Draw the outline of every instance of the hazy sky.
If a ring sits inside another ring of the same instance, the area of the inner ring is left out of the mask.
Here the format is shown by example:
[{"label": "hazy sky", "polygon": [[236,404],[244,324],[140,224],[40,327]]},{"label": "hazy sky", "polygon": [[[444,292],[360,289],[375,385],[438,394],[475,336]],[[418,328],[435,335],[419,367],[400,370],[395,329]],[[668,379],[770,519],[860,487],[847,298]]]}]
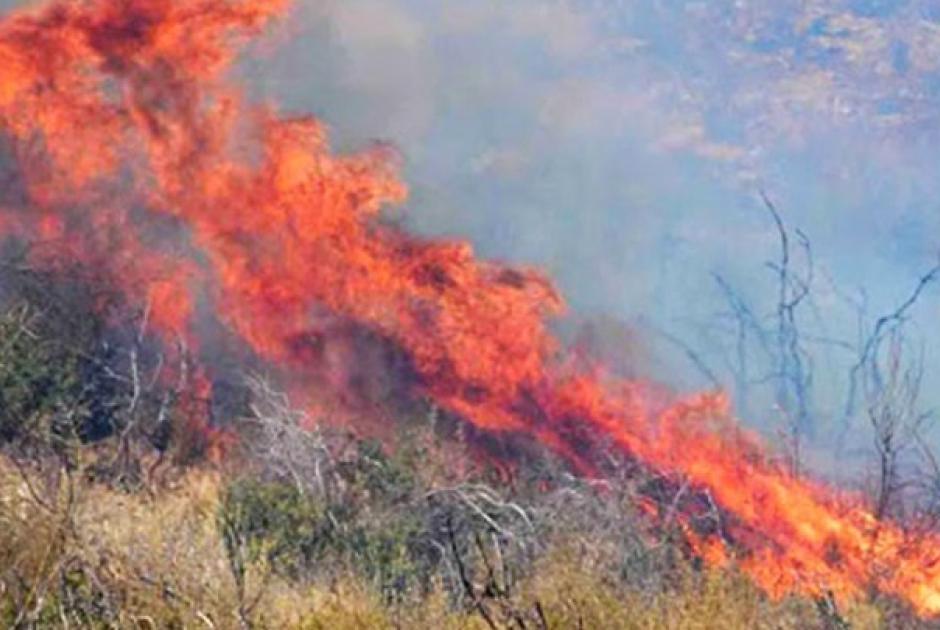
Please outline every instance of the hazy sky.
[{"label": "hazy sky", "polygon": [[[555,277],[576,312],[634,320],[640,316],[701,345],[701,325],[721,306],[710,273],[725,274],[756,300],[769,295],[771,277],[763,263],[776,255],[775,233],[757,194],[765,188],[790,224],[799,227],[812,239],[821,276],[830,275],[845,291],[866,287],[872,312],[887,311],[909,292],[918,274],[932,265],[940,248],[940,171],[936,155],[940,132],[940,2],[891,0],[707,0],[300,0],[292,18],[275,30],[276,45],[245,65],[245,74],[257,95],[278,100],[286,110],[314,111],[331,126],[336,144],[346,151],[378,139],[394,142],[403,153],[412,194],[406,220],[419,232],[466,236],[486,255],[543,266]],[[940,352],[940,288],[928,293],[915,314],[928,348]],[[823,318],[850,337],[853,321],[822,281],[816,293]],[[705,351],[706,359],[720,364],[721,356]],[[681,380],[695,386],[694,370]]]}]

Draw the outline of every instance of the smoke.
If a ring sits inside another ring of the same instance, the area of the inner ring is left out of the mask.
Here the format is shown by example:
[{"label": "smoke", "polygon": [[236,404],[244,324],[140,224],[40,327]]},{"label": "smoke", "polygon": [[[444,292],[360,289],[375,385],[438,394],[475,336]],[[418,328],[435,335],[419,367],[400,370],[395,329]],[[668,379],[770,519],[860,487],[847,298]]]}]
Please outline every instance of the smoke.
[{"label": "smoke", "polygon": [[[729,342],[715,331],[716,313],[728,310],[712,272],[728,280],[761,314],[774,312],[775,284],[765,265],[778,255],[777,235],[756,193],[768,190],[791,229],[800,228],[811,240],[818,272],[816,291],[820,316],[808,314],[804,325],[817,338],[839,330],[853,343],[858,314],[836,295],[865,293],[870,318],[893,310],[935,258],[938,218],[930,210],[939,194],[931,155],[935,94],[931,78],[934,14],[915,2],[871,11],[855,3],[608,3],[526,0],[510,3],[351,0],[347,2],[306,2],[297,7],[286,45],[244,68],[254,91],[299,111],[314,111],[327,121],[338,148],[355,149],[377,138],[400,147],[411,192],[402,220],[422,234],[468,237],[484,256],[542,267],[554,278],[576,313],[585,318],[616,318],[633,327],[648,322],[693,346],[726,388],[735,386],[726,366]],[[814,347],[820,425],[837,417],[853,357],[831,347]],[[709,386],[711,381],[671,343],[658,340],[646,373],[686,388]],[[771,434],[782,427],[771,392],[753,388],[747,421]],[[940,350],[940,338],[933,327],[914,325],[910,331],[929,357]],[[927,291],[911,316],[924,324],[939,306],[937,291]],[[925,408],[935,407],[940,375],[929,368],[924,378]]]}]

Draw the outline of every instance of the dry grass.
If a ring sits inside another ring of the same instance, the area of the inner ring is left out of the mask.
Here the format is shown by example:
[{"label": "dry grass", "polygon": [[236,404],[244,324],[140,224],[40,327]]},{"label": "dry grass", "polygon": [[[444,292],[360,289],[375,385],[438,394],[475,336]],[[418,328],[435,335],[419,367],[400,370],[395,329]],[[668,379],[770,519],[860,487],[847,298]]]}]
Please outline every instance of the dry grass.
[{"label": "dry grass", "polygon": [[[241,591],[231,570],[217,522],[220,497],[226,479],[217,471],[194,471],[155,495],[125,493],[90,483],[74,483],[71,500],[64,480],[57,487],[30,475],[31,491],[21,471],[0,457],[0,625],[28,627],[211,628],[294,628],[318,630],[418,628],[464,630],[489,630],[491,626],[472,606],[456,608],[440,586],[391,606],[352,573],[324,588],[279,579],[260,562],[251,566]],[[798,629],[823,627],[813,602],[805,600],[769,601],[747,579],[732,571],[697,572],[686,566],[667,588],[642,590],[611,578],[593,556],[560,546],[542,558],[505,603],[529,620],[527,627],[703,630]],[[876,606],[861,604],[843,613],[853,628],[867,630],[886,626]],[[492,615],[498,627],[508,627],[506,616]]]},{"label": "dry grass", "polygon": [[[585,556],[563,549],[545,559],[528,586],[529,600],[543,602],[543,611],[551,628],[607,628],[619,630],[709,630],[715,628],[726,630],[799,630],[821,627],[821,621],[813,602],[796,598],[778,602],[771,602],[745,577],[733,571],[718,570],[698,572],[686,567],[680,570],[672,587],[650,592],[619,588],[581,559]],[[861,604],[843,613],[852,628],[863,630],[881,628],[880,615],[873,607]]]}]

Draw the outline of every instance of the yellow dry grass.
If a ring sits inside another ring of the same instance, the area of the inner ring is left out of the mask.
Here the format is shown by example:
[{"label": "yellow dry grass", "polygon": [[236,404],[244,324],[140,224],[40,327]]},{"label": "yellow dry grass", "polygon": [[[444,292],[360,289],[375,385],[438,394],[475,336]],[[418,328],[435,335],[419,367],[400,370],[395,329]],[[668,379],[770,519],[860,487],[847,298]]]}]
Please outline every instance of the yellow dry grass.
[{"label": "yellow dry grass", "polygon": [[[395,629],[489,630],[488,624],[474,611],[455,611],[439,588],[431,588],[432,594],[393,606],[386,605],[352,574],[328,589],[315,589],[277,579],[259,564],[250,569],[241,598],[230,569],[216,519],[224,479],[218,471],[195,470],[155,495],[125,493],[88,483],[74,483],[71,504],[64,487],[54,492],[34,478],[31,492],[20,471],[0,457],[0,625],[11,624],[16,617],[11,598],[15,579],[31,591],[27,600],[33,612],[21,619],[32,619],[35,627],[58,627],[56,604],[62,572],[71,564],[86,567],[94,585],[110,595],[118,609],[115,625],[130,628],[243,628],[246,621],[255,627],[312,630]],[[521,584],[512,602],[518,610],[532,612],[538,605],[549,628],[578,628],[707,630],[800,629],[818,627],[818,615],[806,599],[771,603],[745,578],[731,571],[687,572],[672,587],[649,593],[628,590],[603,576],[589,555],[561,548],[544,558],[533,575]],[[861,604],[845,612],[854,629],[865,630],[884,626],[876,607]]]}]

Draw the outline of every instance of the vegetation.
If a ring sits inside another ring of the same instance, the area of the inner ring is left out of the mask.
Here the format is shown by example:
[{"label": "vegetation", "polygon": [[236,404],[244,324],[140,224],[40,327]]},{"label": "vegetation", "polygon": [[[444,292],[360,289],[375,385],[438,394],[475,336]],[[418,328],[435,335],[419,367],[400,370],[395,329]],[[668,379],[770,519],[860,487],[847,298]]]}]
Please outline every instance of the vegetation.
[{"label": "vegetation", "polygon": [[[770,601],[735,572],[701,571],[679,557],[668,544],[658,547],[630,538],[636,523],[618,522],[625,539],[591,540],[596,532],[558,527],[544,539],[522,532],[527,544],[539,545],[527,562],[508,551],[509,559],[498,554],[514,543],[501,540],[497,528],[464,521],[453,547],[427,524],[438,520],[440,506],[399,503],[376,515],[371,496],[344,512],[304,495],[288,482],[259,482],[222,470],[194,466],[154,493],[132,492],[65,474],[47,481],[48,470],[25,470],[5,459],[0,463],[0,621],[6,627],[414,628],[826,628],[826,619],[811,600]],[[877,628],[883,625],[886,611],[868,603],[841,613],[857,628]],[[424,490],[402,490],[415,498]]]},{"label": "vegetation", "polygon": [[[916,627],[919,622],[896,603],[877,599],[848,606],[802,598],[771,601],[737,571],[704,569],[683,546],[673,523],[652,524],[635,511],[638,493],[662,481],[632,466],[613,466],[607,484],[592,484],[574,478],[547,454],[522,462],[508,481],[431,409],[404,420],[380,443],[311,422],[261,379],[245,380],[245,403],[232,417],[214,418],[212,401],[202,400],[183,347],[167,355],[146,333],[146,310],[121,319],[102,306],[101,281],[57,285],[53,276],[10,270],[0,328],[0,626],[15,628],[458,628],[491,630],[495,628],[845,628]],[[194,428],[192,418],[202,414],[205,422],[225,423],[230,438],[224,458],[212,458],[205,435],[220,428]]]}]

